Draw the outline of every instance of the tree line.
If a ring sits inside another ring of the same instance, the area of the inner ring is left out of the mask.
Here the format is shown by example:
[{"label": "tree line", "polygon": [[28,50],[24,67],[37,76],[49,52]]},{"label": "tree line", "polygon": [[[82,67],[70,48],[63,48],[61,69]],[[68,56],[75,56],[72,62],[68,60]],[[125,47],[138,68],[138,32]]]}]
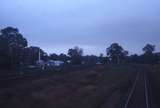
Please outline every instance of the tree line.
[{"label": "tree line", "polygon": [[17,28],[11,27],[7,27],[0,30],[0,68],[9,69],[15,69],[21,65],[34,65],[38,59],[38,55],[40,51],[41,55],[41,59],[45,61],[50,60],[60,60],[65,62],[70,61],[71,64],[91,64],[102,63],[100,64],[114,63],[118,64],[123,63],[139,63],[154,64],[159,62],[160,58],[160,57],[159,53],[153,53],[155,50],[155,46],[151,44],[147,44],[142,50],[145,52],[141,55],[133,54],[135,55],[129,55],[129,52],[122,47],[122,46],[117,43],[115,43],[111,44],[107,49],[106,47],[106,57],[102,54],[99,56],[92,55],[88,55],[84,56],[83,53],[83,49],[78,47],[72,48],[68,50],[68,54],[63,54],[58,55],[54,53],[49,55],[45,52],[39,47],[35,46],[28,46],[28,42],[26,38],[21,34]]}]

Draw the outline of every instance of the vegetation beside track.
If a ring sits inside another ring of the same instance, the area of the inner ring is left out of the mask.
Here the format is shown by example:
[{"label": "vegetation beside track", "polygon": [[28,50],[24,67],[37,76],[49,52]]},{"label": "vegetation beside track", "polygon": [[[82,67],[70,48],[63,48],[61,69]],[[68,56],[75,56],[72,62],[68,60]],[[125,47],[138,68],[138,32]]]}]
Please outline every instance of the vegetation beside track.
[{"label": "vegetation beside track", "polygon": [[61,75],[57,74],[42,78],[42,77],[34,79],[30,81],[28,80],[20,82],[20,80],[12,85],[1,89],[0,92],[0,106],[2,106],[2,108],[12,107],[13,108],[20,108],[24,107],[29,108],[33,108],[37,107],[42,108],[46,107],[48,108],[52,107],[61,108],[76,108],[74,107],[83,108],[96,108],[101,107],[103,108],[104,106],[109,107],[112,102],[112,107],[118,107],[121,102],[122,97],[124,96],[132,82],[133,76],[136,71],[135,67],[131,65],[110,65],[102,66],[104,65],[100,65],[98,66],[92,67],[88,69],[80,70],[67,73]]},{"label": "vegetation beside track", "polygon": [[151,79],[151,82],[153,94],[155,101],[155,103],[157,107],[158,108],[160,107],[160,102],[159,104],[160,96],[160,64],[158,65],[156,65],[152,66],[150,75]]}]

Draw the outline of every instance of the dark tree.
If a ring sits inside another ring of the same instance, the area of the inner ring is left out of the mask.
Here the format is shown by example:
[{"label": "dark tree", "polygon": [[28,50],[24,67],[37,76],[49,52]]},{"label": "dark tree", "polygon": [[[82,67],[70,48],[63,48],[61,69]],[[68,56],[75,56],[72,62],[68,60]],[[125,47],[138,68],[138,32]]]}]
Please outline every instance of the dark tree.
[{"label": "dark tree", "polygon": [[18,65],[19,65],[23,58],[22,59],[23,50],[26,46],[27,48],[27,40],[21,35],[23,34],[20,34],[18,29],[16,28],[10,27],[6,27],[8,28],[1,29],[0,32],[0,53],[1,51],[0,60],[0,65],[5,68],[14,68]]},{"label": "dark tree", "polygon": [[73,48],[75,49],[69,49],[68,52],[69,57],[70,56],[72,64],[81,64],[82,63],[82,59],[83,51],[81,48],[77,47]]},{"label": "dark tree", "polygon": [[152,52],[156,51],[155,50],[155,45],[149,44],[147,44],[142,50],[145,52],[143,53],[145,54],[141,55],[141,59],[142,63],[150,64],[154,64],[158,62],[158,56]]},{"label": "dark tree", "polygon": [[107,64],[109,61],[108,62],[108,57],[103,57],[105,56],[101,53],[99,57],[98,56],[99,60],[98,59],[99,63],[103,64]]},{"label": "dark tree", "polygon": [[128,58],[128,62],[131,63],[139,63],[140,62],[139,58],[141,58],[136,54],[132,55],[131,54]]},{"label": "dark tree", "polygon": [[99,58],[97,56],[93,55],[85,55],[87,56],[83,56],[83,60],[85,64],[90,65],[96,64],[99,60]]},{"label": "dark tree", "polygon": [[128,51],[124,50],[118,43],[112,43],[114,44],[110,44],[112,45],[106,49],[107,55],[113,64],[114,63],[118,63],[118,64],[123,61],[128,54]]},{"label": "dark tree", "polygon": [[152,54],[153,52],[154,50],[155,52],[155,45],[148,44],[141,50],[143,50],[145,54]]},{"label": "dark tree", "polygon": [[70,57],[65,54],[61,53],[59,56],[59,60],[60,60],[66,63],[69,59],[69,58]]},{"label": "dark tree", "polygon": [[53,53],[54,54],[50,54],[49,58],[52,60],[58,60],[59,58],[59,56],[57,54]]}]

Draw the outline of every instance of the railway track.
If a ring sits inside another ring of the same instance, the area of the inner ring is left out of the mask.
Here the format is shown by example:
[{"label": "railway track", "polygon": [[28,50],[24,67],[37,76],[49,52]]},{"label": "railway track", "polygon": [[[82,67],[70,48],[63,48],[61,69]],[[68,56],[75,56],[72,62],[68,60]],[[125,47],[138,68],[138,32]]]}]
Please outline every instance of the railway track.
[{"label": "railway track", "polygon": [[150,105],[149,93],[148,80],[147,76],[145,72],[138,72],[136,78],[132,87],[126,100],[125,104],[123,108],[151,108]]}]

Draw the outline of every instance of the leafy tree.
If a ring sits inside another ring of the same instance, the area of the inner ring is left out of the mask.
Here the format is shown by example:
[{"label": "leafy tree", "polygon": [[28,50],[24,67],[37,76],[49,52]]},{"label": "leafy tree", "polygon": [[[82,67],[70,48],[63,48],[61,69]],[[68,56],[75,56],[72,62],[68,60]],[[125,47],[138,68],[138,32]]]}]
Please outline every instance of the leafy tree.
[{"label": "leafy tree", "polygon": [[126,56],[128,55],[128,51],[124,50],[118,43],[112,43],[114,44],[110,44],[112,45],[106,49],[107,55],[111,61],[111,62],[115,63],[119,63],[118,64],[123,61]]},{"label": "leafy tree", "polygon": [[68,55],[72,57],[75,56],[82,56],[83,54],[83,49],[80,48],[76,46],[74,49],[69,49],[68,51]]},{"label": "leafy tree", "polygon": [[67,56],[67,55],[62,53],[59,55],[58,55],[54,53],[52,54],[50,54],[49,58],[52,60],[60,60],[64,62],[67,62],[69,60],[69,56]]},{"label": "leafy tree", "polygon": [[97,56],[93,55],[85,55],[87,56],[83,56],[83,60],[85,64],[90,65],[96,64],[97,63],[99,58]]},{"label": "leafy tree", "polygon": [[69,59],[69,57],[65,54],[61,53],[59,56],[59,60],[60,60],[66,63]]},{"label": "leafy tree", "polygon": [[158,62],[158,58],[156,54],[152,53],[155,51],[155,45],[149,44],[148,44],[142,49],[144,52],[144,53],[141,57],[142,64],[143,63],[152,64],[154,64]]},{"label": "leafy tree", "polygon": [[139,58],[140,57],[136,54],[132,55],[129,57],[129,62],[133,63],[137,63]]},{"label": "leafy tree", "polygon": [[54,54],[50,54],[49,58],[52,60],[58,60],[59,58],[59,56],[57,54],[53,53]]},{"label": "leafy tree", "polygon": [[70,49],[68,50],[68,54],[71,58],[71,62],[74,64],[81,64],[82,61],[83,49],[79,48],[80,47],[76,47],[72,49]]},{"label": "leafy tree", "polygon": [[98,56],[99,60],[98,61],[102,64],[106,64],[110,61],[108,61],[108,57],[103,57],[105,56],[101,53],[99,57]]},{"label": "leafy tree", "polygon": [[149,44],[148,44],[141,50],[143,50],[145,54],[152,54],[153,52],[154,50],[155,52],[155,45]]},{"label": "leafy tree", "polygon": [[23,50],[26,46],[27,48],[27,40],[21,35],[23,34],[20,34],[18,29],[16,28],[11,27],[7,27],[5,28],[0,30],[0,51],[1,53],[0,58],[1,58],[0,62],[1,66],[3,66],[5,68],[12,68],[10,67],[14,68],[20,63],[23,58],[22,57]]}]

